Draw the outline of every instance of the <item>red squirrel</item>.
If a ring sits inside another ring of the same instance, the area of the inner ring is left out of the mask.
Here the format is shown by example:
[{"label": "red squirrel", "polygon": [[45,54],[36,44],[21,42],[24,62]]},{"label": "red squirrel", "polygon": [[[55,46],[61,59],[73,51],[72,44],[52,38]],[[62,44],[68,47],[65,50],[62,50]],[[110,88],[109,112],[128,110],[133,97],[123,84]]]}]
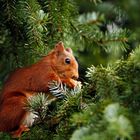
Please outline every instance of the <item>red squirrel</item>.
[{"label": "red squirrel", "polygon": [[46,56],[36,63],[30,66],[18,69],[12,73],[11,74],[6,81],[2,90],[2,93],[0,99],[0,131],[7,132],[9,132],[14,137],[20,137],[22,133],[22,132],[27,131],[30,129],[28,128],[32,122],[32,120],[30,120],[30,114],[25,108],[25,103],[29,97],[39,92],[42,92],[48,94],[49,90],[49,85],[48,87],[49,82],[54,81],[61,82],[65,84],[69,87],[72,88],[76,87],[78,82],[77,80],[79,76],[78,73],[78,64],[75,58],[71,49],[67,48],[65,49],[63,44],[64,43],[61,42],[57,43],[54,49]]}]

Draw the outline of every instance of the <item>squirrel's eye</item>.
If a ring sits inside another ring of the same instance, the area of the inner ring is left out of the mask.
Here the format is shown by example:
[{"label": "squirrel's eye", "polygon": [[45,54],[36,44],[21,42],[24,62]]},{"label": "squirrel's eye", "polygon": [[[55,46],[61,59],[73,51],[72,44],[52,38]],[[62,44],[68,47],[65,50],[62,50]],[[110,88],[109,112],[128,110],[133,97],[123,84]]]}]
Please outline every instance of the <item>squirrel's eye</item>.
[{"label": "squirrel's eye", "polygon": [[68,58],[66,58],[65,61],[66,64],[70,64],[70,59]]}]

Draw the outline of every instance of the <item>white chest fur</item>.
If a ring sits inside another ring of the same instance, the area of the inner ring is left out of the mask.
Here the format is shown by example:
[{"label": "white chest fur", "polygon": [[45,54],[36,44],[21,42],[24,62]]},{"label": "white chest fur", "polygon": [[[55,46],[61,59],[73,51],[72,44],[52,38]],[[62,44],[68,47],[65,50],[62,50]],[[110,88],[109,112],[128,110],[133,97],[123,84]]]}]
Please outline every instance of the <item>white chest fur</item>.
[{"label": "white chest fur", "polygon": [[23,124],[27,126],[27,127],[31,127],[35,121],[38,117],[38,116],[31,112],[28,112],[23,122]]}]

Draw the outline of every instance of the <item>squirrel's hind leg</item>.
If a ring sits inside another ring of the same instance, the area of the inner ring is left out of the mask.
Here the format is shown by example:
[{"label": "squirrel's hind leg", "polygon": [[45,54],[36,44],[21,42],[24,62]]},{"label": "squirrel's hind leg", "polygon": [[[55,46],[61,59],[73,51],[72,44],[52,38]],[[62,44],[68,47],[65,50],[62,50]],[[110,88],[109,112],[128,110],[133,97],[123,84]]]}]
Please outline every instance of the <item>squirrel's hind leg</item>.
[{"label": "squirrel's hind leg", "polygon": [[25,108],[25,104],[27,100],[27,96],[24,93],[20,92],[12,92],[6,95],[8,95],[8,96],[2,99],[4,100],[0,103],[0,131],[5,132],[9,132],[14,137],[20,137],[23,131],[29,131],[28,124],[24,123],[24,122],[28,116],[28,113]]},{"label": "squirrel's hind leg", "polygon": [[10,133],[12,137],[13,138],[17,138],[21,137],[22,133],[25,132],[29,131],[30,129],[25,125],[20,125],[18,129],[15,131],[10,132]]}]

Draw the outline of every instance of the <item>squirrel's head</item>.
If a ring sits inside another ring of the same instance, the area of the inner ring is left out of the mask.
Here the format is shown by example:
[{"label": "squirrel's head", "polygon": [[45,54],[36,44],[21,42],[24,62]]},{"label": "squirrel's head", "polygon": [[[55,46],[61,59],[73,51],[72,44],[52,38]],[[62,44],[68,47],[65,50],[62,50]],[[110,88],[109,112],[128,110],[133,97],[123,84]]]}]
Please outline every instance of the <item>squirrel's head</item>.
[{"label": "squirrel's head", "polygon": [[78,79],[79,76],[78,71],[78,64],[75,58],[71,49],[72,48],[66,48],[65,50],[63,43],[64,42],[60,42],[56,44],[55,47],[49,54],[49,55],[53,56],[50,58],[52,58],[51,62],[54,69],[61,79],[62,78],[70,78],[75,80]]}]

